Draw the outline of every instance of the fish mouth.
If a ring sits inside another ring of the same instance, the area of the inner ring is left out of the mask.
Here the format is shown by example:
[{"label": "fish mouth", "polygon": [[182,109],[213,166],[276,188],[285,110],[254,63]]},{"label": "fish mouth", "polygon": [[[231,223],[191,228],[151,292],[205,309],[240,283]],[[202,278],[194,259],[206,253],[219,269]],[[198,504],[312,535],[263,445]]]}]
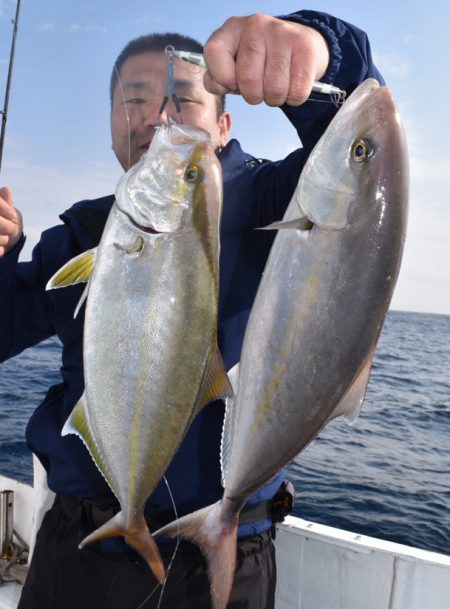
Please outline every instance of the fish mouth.
[{"label": "fish mouth", "polygon": [[145,227],[133,222],[134,225],[142,231],[149,234],[161,234],[160,231],[155,230],[153,227]]},{"label": "fish mouth", "polygon": [[161,234],[161,232],[155,229],[151,226],[143,226],[139,224],[130,218],[132,224],[137,228],[142,231],[149,234]]},{"label": "fish mouth", "polygon": [[137,228],[141,231],[148,234],[162,234],[161,231],[156,230],[154,227],[150,226],[144,226],[138,223],[126,212],[122,210],[121,209],[122,212],[127,218],[133,226]]}]

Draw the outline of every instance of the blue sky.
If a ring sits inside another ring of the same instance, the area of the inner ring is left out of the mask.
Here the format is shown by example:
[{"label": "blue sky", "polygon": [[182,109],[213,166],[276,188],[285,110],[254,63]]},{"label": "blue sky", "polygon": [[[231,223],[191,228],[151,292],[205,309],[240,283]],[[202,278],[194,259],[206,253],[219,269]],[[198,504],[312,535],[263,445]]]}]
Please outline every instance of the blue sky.
[{"label": "blue sky", "polygon": [[[192,35],[203,42],[228,16],[265,12],[272,14],[287,13],[303,8],[327,11],[357,25],[369,34],[375,60],[388,82],[406,127],[409,142],[411,173],[410,219],[403,266],[392,305],[396,309],[450,314],[450,152],[447,144],[450,133],[449,109],[450,81],[448,77],[450,5],[445,1],[396,3],[385,0],[369,3],[353,0],[311,2],[303,7],[295,2],[278,0],[243,1],[152,2],[148,0],[83,0],[62,2],[55,0],[22,0],[22,4],[5,148],[0,183],[14,188],[16,204],[24,214],[27,245],[24,254],[28,257],[42,230],[58,222],[58,214],[77,200],[112,193],[121,172],[110,146],[108,84],[111,67],[118,53],[131,38],[148,32],[173,30]],[[295,133],[278,109],[250,106],[233,97],[228,103],[234,119],[233,136],[239,138],[247,151],[266,158],[281,158],[296,145]],[[0,104],[2,108],[15,0],[0,0]]]}]

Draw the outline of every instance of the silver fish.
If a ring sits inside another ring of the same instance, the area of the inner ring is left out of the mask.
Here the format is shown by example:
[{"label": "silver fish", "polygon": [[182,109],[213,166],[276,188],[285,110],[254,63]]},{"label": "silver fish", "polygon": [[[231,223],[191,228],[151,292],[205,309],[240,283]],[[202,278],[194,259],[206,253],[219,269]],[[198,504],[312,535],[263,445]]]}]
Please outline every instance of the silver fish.
[{"label": "silver fish", "polygon": [[198,543],[208,559],[214,609],[223,609],[227,604],[234,571],[239,512],[251,494],[294,458],[319,432],[327,422],[339,415],[356,416],[364,397],[375,349],[400,268],[406,225],[409,177],[405,136],[389,90],[368,79],[346,101],[308,159],[283,221],[267,227],[278,231],[251,314],[244,342],[235,401],[227,411],[223,441],[223,471],[225,486],[223,500],[161,529],[155,534],[180,535]]},{"label": "silver fish", "polygon": [[84,281],[88,281],[83,350],[85,378],[85,392],[63,428],[63,435],[74,433],[81,437],[120,503],[121,511],[82,542],[80,547],[94,540],[120,535],[144,557],[159,580],[164,579],[164,566],[157,547],[147,527],[143,514],[145,502],[161,479],[195,414],[209,401],[232,393],[217,345],[219,230],[222,202],[222,182],[220,166],[207,133],[200,129],[176,124],[170,121],[159,128],[147,153],[121,180],[98,249],[87,252],[69,262],[49,281],[48,288],[62,287]]}]

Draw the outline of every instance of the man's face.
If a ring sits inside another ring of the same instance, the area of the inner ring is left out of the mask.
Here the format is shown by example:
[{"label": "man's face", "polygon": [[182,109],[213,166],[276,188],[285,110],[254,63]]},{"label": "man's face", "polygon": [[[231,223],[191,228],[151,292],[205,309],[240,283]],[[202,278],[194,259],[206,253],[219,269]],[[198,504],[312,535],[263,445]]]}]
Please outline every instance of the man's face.
[{"label": "man's face", "polygon": [[[159,121],[163,122],[169,116],[178,123],[180,119],[170,96],[161,117],[159,111],[165,94],[167,77],[167,54],[158,52],[145,52],[126,59],[120,71],[120,81],[116,84],[113,96],[111,120],[112,147],[122,167],[127,170],[139,160],[150,144]],[[204,89],[203,82],[204,69],[175,59],[174,69],[175,83],[175,92],[180,102],[182,119],[185,124],[201,127],[210,134],[214,148],[223,147],[226,143],[230,127],[230,115],[225,111],[219,118],[217,114],[217,98]]]}]

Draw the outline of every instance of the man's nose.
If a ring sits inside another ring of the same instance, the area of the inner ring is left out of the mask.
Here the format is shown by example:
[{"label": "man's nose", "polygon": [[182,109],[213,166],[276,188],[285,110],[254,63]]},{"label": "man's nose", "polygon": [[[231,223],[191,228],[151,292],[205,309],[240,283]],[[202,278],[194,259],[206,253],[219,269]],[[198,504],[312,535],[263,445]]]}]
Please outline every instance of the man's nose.
[{"label": "man's nose", "polygon": [[162,121],[166,120],[166,112],[164,109],[160,113],[161,104],[155,103],[146,103],[145,106],[141,107],[141,119],[145,127],[155,127]]},{"label": "man's nose", "polygon": [[154,106],[153,103],[151,108],[147,108],[144,118],[144,122],[146,127],[154,127],[167,121],[169,116],[174,122],[180,122],[182,116],[177,111],[174,104],[169,99],[165,104],[161,103]]}]

